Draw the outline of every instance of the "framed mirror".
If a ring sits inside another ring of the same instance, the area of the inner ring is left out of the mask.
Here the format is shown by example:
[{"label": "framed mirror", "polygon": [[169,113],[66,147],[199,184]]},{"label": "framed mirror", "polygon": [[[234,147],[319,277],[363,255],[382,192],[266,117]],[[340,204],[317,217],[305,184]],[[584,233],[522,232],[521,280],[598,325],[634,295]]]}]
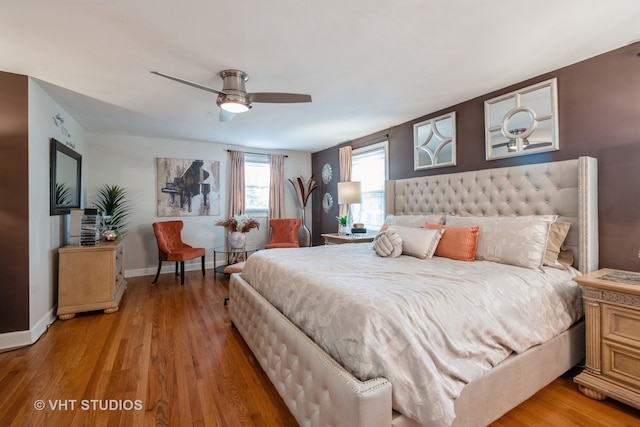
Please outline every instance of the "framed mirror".
[{"label": "framed mirror", "polygon": [[82,158],[80,154],[51,137],[50,144],[50,215],[59,215],[68,214],[71,209],[80,208],[81,188],[81,168]]},{"label": "framed mirror", "polygon": [[447,114],[415,124],[414,127],[414,170],[428,169],[433,168],[456,165],[456,134],[455,111]]},{"label": "framed mirror", "polygon": [[554,78],[498,97],[485,102],[485,124],[486,158],[488,160],[559,150],[557,102],[557,79]]}]

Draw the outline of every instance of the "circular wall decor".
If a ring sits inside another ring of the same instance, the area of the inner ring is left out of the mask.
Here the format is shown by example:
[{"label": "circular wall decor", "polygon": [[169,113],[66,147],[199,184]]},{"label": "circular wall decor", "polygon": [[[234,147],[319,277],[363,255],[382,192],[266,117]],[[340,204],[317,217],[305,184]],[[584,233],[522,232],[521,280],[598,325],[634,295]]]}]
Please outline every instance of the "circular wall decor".
[{"label": "circular wall decor", "polygon": [[326,163],[325,163],[322,168],[322,180],[324,184],[328,184],[331,181],[332,177],[332,168],[330,164]]},{"label": "circular wall decor", "polygon": [[324,194],[322,203],[323,209],[325,213],[329,213],[332,210],[333,206],[333,199],[330,193],[328,193],[328,192]]}]

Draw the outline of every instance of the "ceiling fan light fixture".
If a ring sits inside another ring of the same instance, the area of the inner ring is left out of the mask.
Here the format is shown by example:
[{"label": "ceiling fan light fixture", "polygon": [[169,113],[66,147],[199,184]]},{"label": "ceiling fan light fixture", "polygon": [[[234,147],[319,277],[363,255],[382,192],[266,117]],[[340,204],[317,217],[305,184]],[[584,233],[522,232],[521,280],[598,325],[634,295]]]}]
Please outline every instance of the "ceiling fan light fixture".
[{"label": "ceiling fan light fixture", "polygon": [[232,94],[220,94],[217,99],[217,105],[224,110],[233,113],[242,113],[248,111],[252,106],[250,101],[245,97]]}]

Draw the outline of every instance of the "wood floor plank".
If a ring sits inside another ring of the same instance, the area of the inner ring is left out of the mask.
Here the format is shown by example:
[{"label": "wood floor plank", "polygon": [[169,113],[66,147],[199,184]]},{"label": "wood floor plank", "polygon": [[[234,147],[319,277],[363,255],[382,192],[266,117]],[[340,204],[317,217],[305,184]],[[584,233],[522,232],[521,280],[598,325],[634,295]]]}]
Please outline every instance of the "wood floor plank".
[{"label": "wood floor plank", "polygon": [[[231,327],[227,308],[222,301],[228,294],[228,278],[208,270],[204,279],[199,271],[187,272],[184,286],[180,285],[179,278],[172,274],[163,274],[156,285],[151,286],[152,277],[130,278],[119,312],[111,314],[97,312],[81,314],[67,321],[56,321],[35,345],[0,354],[0,426],[46,425],[51,426],[156,426],[293,427],[297,424],[237,331]],[[509,426],[640,426],[640,412],[610,399],[601,402],[584,397],[571,380],[578,370],[566,374],[494,423],[494,427]],[[83,401],[104,403],[140,402],[141,410],[81,408]],[[34,402],[40,398],[46,405],[43,410],[34,409]],[[51,405],[67,401],[67,409],[52,409]],[[76,401],[74,410],[68,407],[70,401]]]}]

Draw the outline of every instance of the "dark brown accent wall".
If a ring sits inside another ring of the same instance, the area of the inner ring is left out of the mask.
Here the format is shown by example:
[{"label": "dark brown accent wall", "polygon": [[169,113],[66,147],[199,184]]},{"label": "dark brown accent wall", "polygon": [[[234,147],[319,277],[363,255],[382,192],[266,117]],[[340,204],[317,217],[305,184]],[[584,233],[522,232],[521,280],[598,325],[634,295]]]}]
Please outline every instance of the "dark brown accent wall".
[{"label": "dark brown accent wall", "polygon": [[0,253],[2,253],[2,271],[0,275],[0,333],[29,330],[29,258],[28,171],[28,77],[22,75],[0,72]]},{"label": "dark brown accent wall", "polygon": [[[357,148],[379,141],[384,134],[389,134],[390,179],[394,179],[568,159],[588,155],[598,159],[599,173],[599,222],[600,266],[640,271],[638,252],[640,248],[640,59],[637,55],[640,50],[640,42],[589,59],[418,118],[412,121],[345,143]],[[484,101],[495,97],[554,77],[558,79],[559,151],[491,161],[485,161],[484,120]],[[451,111],[456,111],[458,166],[424,171],[413,171],[413,124]],[[320,200],[326,190],[336,194],[338,180],[334,179],[325,189],[322,183],[313,196],[314,213],[313,218],[314,244],[321,244],[320,232],[336,232],[335,215],[323,214]],[[314,175],[319,177],[323,163],[330,162],[334,168],[334,175],[338,176],[338,146],[312,154],[312,168]]]}]

